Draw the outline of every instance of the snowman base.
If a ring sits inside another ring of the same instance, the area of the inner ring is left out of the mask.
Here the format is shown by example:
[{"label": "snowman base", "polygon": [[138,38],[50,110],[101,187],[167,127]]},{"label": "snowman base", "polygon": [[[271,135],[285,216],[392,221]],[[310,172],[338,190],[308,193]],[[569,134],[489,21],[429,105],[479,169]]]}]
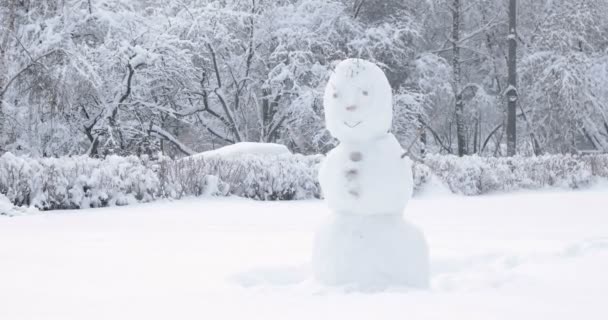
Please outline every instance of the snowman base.
[{"label": "snowman base", "polygon": [[349,286],[364,291],[369,290],[374,291],[396,286],[405,286],[417,288],[427,288],[429,284],[429,266],[428,249],[424,235],[420,230],[403,219],[402,215],[355,215],[335,214],[329,222],[318,230],[315,237],[312,266],[317,281],[327,285]]}]

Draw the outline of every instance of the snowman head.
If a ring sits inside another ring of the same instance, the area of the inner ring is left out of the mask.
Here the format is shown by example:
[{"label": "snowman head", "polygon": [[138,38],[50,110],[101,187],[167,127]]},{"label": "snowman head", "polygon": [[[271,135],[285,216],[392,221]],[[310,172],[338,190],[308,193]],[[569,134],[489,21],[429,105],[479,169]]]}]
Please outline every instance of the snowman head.
[{"label": "snowman head", "polygon": [[326,124],[327,128],[333,136],[344,142],[356,142],[372,140],[384,135],[390,130],[392,122],[392,91],[386,76],[380,68],[371,62],[360,59],[346,59],[337,65],[329,80],[324,93],[324,105]]}]

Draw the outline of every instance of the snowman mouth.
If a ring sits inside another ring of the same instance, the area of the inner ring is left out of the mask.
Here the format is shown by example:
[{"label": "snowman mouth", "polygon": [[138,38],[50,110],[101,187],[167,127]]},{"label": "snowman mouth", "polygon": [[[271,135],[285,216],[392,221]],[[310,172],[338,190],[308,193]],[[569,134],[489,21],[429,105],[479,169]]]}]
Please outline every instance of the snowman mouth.
[{"label": "snowman mouth", "polygon": [[359,121],[355,123],[350,123],[345,121],[344,123],[347,127],[351,128],[355,128],[356,127],[362,123],[362,121]]}]

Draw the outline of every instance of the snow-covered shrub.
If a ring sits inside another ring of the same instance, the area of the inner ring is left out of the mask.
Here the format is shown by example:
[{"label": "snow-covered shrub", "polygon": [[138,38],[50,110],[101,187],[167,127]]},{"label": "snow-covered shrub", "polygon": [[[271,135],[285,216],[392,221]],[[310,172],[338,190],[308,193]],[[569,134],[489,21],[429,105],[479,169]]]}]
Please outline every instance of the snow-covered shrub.
[{"label": "snow-covered shrub", "polygon": [[414,190],[419,190],[426,184],[430,182],[431,177],[433,174],[430,168],[426,165],[422,163],[418,162],[413,162],[412,169],[414,185]]},{"label": "snow-covered shrub", "polygon": [[579,157],[568,155],[551,155],[546,156],[527,158],[520,158],[521,169],[516,167],[517,176],[519,181],[525,181],[525,183],[520,183],[522,188],[539,188],[545,186],[559,186],[573,188],[579,188],[589,184],[592,178],[591,167]]},{"label": "snow-covered shrub", "polygon": [[316,178],[319,163],[322,157],[285,154],[277,155],[251,155],[245,154],[238,157],[194,157],[178,160],[163,158],[157,161],[151,161],[146,158],[111,156],[101,159],[83,156],[59,158],[34,158],[6,153],[0,157],[0,192],[12,203],[18,206],[31,206],[44,210],[101,207],[146,202],[159,198],[178,199],[189,196],[235,195],[260,200],[284,200],[320,198],[320,189]]},{"label": "snow-covered shrub", "polygon": [[522,189],[535,189],[547,186],[559,186],[573,188],[578,188],[590,184],[594,175],[589,161],[585,161],[580,157],[569,155],[551,155],[536,157],[485,158],[476,156],[457,157],[452,155],[430,155],[424,160],[426,164],[434,174],[438,176],[453,192],[468,195],[476,195],[496,191],[508,191]]},{"label": "snow-covered shrub", "polygon": [[[308,156],[288,154],[244,154],[237,156],[199,156],[176,160],[162,157],[153,161],[146,158],[111,156],[99,159],[84,156],[57,158],[34,158],[6,153],[0,157],[0,193],[5,201],[12,203],[11,211],[16,213],[15,208],[30,206],[43,210],[99,207],[146,202],[161,198],[176,199],[191,196],[220,196],[233,195],[260,200],[286,200],[320,198],[321,194],[317,179],[318,167],[324,156]],[[536,157],[488,158],[475,156],[459,157],[448,155],[434,155],[428,154],[424,163],[413,163],[414,189],[419,190],[432,181],[442,181],[452,192],[467,195],[476,195],[499,191],[509,191],[523,189],[536,189],[548,186],[575,188],[584,187],[597,178],[608,178],[608,155],[573,156],[569,155],[551,155]]]},{"label": "snow-covered shrub", "polygon": [[[166,183],[174,190],[192,195],[200,195],[196,190],[199,184],[206,185],[204,181],[195,182],[201,177],[217,176],[217,194],[223,195],[228,194],[261,200],[288,200],[317,198],[321,195],[317,180],[317,170],[321,157],[286,154],[274,155],[245,155],[238,157],[197,157],[174,161],[162,161],[169,175]],[[170,197],[176,196],[169,193]]]},{"label": "snow-covered shrub", "polygon": [[16,206],[12,204],[9,198],[2,194],[0,194],[0,216],[12,216],[30,214],[36,213],[37,211],[35,208],[22,206]]},{"label": "snow-covered shrub", "polygon": [[155,199],[159,193],[159,181],[157,175],[143,160],[133,156],[126,157],[110,156],[104,159],[96,159],[84,156],[59,158],[43,158],[17,157],[9,153],[0,156],[0,192],[6,195],[14,205],[29,205],[43,210],[100,207],[111,205],[124,205],[142,201],[149,201]]},{"label": "snow-covered shrub", "polygon": [[0,193],[6,196],[16,206],[29,205],[32,193],[32,186],[37,184],[35,173],[41,170],[37,163],[31,163],[24,157],[18,157],[10,153],[6,153],[0,157]]},{"label": "snow-covered shrub", "polygon": [[457,192],[469,195],[478,194],[480,193],[481,172],[480,163],[473,158],[468,161],[460,161],[458,157],[454,156],[447,156],[427,155],[425,161],[425,165],[429,167],[432,172],[442,181],[448,185],[453,192]]},{"label": "snow-covered shrub", "polygon": [[164,198],[179,199],[188,196],[215,195],[228,195],[228,186],[214,175],[208,174],[208,170],[206,163],[203,159],[194,159],[190,158],[176,161],[168,158],[163,158],[157,163],[155,170],[158,175],[160,183],[159,196]]},{"label": "snow-covered shrub", "polygon": [[582,159],[585,163],[587,163],[591,170],[593,176],[603,178],[608,178],[608,154],[600,154],[598,155],[591,155],[583,156]]}]

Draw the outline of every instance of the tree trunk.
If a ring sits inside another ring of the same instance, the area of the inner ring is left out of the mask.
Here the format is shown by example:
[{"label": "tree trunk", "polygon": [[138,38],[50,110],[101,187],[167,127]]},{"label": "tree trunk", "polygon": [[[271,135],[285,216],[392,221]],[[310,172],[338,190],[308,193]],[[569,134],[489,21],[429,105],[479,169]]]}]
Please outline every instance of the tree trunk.
[{"label": "tree trunk", "polygon": [[466,141],[464,118],[464,103],[460,86],[461,80],[461,70],[460,47],[460,21],[461,5],[460,0],[453,0],[452,15],[453,13],[452,45],[453,57],[452,61],[453,65],[454,80],[455,102],[456,129],[457,133],[458,155],[462,156],[466,154],[466,146],[465,139]]},{"label": "tree trunk", "polygon": [[420,144],[421,142],[420,151],[420,155],[423,160],[426,155],[426,148],[428,139],[427,136],[426,127],[425,129],[422,119],[421,121],[422,116],[418,116],[419,122],[420,122],[420,126],[419,130],[421,130],[420,137]]},{"label": "tree trunk", "polygon": [[[8,72],[8,56],[7,56],[11,35],[15,30],[15,22],[17,1],[9,1],[8,14],[8,18],[6,21],[6,25],[0,24],[1,37],[0,40],[0,138],[4,137],[5,116],[3,103],[5,88],[8,84],[7,78]],[[4,139],[0,139],[0,151],[2,151],[4,147],[3,148]]]},{"label": "tree trunk", "polygon": [[478,152],[478,140],[480,124],[479,115],[475,120],[474,134],[473,139],[473,154],[477,154]]},{"label": "tree trunk", "polygon": [[509,29],[508,42],[509,46],[508,63],[508,79],[509,85],[506,93],[508,106],[507,109],[507,156],[514,156],[516,152],[516,112],[518,96],[517,89],[517,58],[516,51],[517,47],[516,36],[516,20],[517,16],[516,11],[516,6],[517,0],[510,0],[509,11]]}]

